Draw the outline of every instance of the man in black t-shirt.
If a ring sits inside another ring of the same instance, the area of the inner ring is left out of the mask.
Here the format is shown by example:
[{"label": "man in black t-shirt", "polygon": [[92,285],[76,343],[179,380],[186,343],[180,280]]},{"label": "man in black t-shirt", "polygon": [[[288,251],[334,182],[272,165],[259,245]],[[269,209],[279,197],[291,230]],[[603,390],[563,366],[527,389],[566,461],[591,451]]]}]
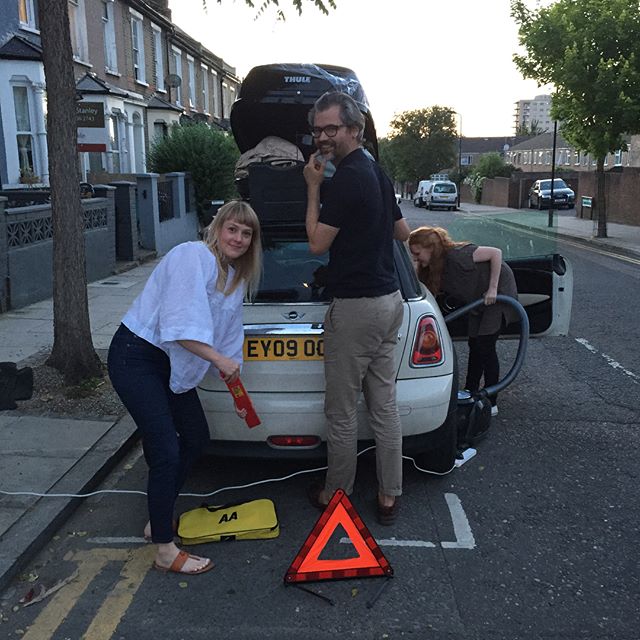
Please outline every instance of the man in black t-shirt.
[{"label": "man in black t-shirt", "polygon": [[[315,254],[330,253],[327,280],[328,291],[333,299],[326,313],[324,331],[328,468],[324,486],[310,488],[310,500],[318,507],[326,505],[337,488],[352,493],[357,463],[357,402],[363,391],[376,444],[378,487],[377,505],[378,521],[390,525],[397,515],[397,498],[402,492],[402,432],[396,403],[394,350],[403,315],[403,307],[393,260],[393,239],[408,239],[409,229],[399,209],[391,181],[363,149],[364,118],[355,101],[345,93],[331,92],[319,97],[309,115],[311,130],[318,150],[303,169],[308,189],[306,226],[310,250]],[[337,167],[331,181],[323,187],[323,201],[320,205],[320,192],[326,164],[330,159]]]}]

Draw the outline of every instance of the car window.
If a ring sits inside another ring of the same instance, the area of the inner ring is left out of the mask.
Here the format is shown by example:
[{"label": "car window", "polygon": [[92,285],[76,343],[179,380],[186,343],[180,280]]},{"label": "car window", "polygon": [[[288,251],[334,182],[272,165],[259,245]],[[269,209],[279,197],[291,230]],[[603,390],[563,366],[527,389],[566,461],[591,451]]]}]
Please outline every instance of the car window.
[{"label": "car window", "polygon": [[[324,302],[329,300],[326,290],[326,268],[329,258],[328,252],[320,256],[310,254],[305,229],[296,227],[282,228],[263,226],[262,231],[263,257],[263,271],[258,291],[252,301],[258,303],[287,303]],[[421,295],[420,288],[407,246],[403,243],[397,240],[394,244],[394,264],[400,285],[400,290],[404,298],[411,298]]]},{"label": "car window", "polygon": [[305,234],[287,231],[263,229],[263,272],[258,292],[255,297],[255,302],[309,302],[326,300],[324,279],[329,253],[320,256],[311,255]]},{"label": "car window", "polygon": [[436,193],[455,193],[455,189],[456,189],[454,184],[436,184],[433,188],[433,192]]},{"label": "car window", "polygon": [[[550,190],[551,188],[551,180],[544,180],[539,182],[539,189]],[[554,179],[554,188],[567,188],[566,183],[561,179]]]}]

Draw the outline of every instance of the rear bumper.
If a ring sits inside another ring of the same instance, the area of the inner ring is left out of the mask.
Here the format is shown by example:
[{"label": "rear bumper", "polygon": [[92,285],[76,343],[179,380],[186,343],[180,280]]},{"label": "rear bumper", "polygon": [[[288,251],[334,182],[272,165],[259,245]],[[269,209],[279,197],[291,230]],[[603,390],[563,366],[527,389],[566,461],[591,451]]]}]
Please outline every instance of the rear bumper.
[{"label": "rear bumper", "polygon": [[[251,398],[262,424],[250,430],[236,415],[228,392],[208,391],[199,390],[199,393],[209,425],[213,453],[223,456],[240,457],[313,459],[326,456],[326,425],[324,411],[324,393],[251,393]],[[397,381],[397,399],[405,442],[419,441],[421,437],[438,429],[446,420],[453,376],[449,375]],[[320,444],[313,448],[290,448],[274,447],[269,444],[268,437],[277,435],[319,436]],[[373,441],[373,435],[368,422],[365,402],[361,397],[358,407],[358,436],[361,443]]]}]

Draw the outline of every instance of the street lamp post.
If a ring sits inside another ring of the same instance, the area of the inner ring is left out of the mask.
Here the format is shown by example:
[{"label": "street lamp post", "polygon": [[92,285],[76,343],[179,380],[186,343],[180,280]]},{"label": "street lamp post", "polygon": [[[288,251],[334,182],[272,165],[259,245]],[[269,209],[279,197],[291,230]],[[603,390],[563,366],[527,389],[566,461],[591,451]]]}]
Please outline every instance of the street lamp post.
[{"label": "street lamp post", "polygon": [[462,159],[462,118],[460,113],[452,110],[452,113],[454,113],[458,116],[459,120],[458,129],[458,168],[457,191],[457,205],[458,209],[460,208],[461,198],[461,181]]},{"label": "street lamp post", "polygon": [[548,227],[553,227],[554,199],[554,187],[555,179],[556,157],[557,124],[557,119],[554,123],[553,135],[552,156],[551,186],[550,195],[550,202],[548,216]]}]

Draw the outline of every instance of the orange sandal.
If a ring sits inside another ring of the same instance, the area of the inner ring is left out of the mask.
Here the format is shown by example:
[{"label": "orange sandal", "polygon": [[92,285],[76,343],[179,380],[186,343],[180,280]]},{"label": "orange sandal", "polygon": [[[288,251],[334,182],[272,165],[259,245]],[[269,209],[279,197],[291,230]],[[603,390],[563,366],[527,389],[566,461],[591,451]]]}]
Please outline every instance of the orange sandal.
[{"label": "orange sandal", "polygon": [[201,574],[213,569],[214,565],[209,558],[206,565],[198,569],[190,570],[184,570],[183,568],[188,559],[200,559],[199,557],[191,555],[182,550],[178,554],[172,563],[170,567],[164,567],[154,562],[154,568],[164,573],[172,572],[175,573],[191,575]]}]

